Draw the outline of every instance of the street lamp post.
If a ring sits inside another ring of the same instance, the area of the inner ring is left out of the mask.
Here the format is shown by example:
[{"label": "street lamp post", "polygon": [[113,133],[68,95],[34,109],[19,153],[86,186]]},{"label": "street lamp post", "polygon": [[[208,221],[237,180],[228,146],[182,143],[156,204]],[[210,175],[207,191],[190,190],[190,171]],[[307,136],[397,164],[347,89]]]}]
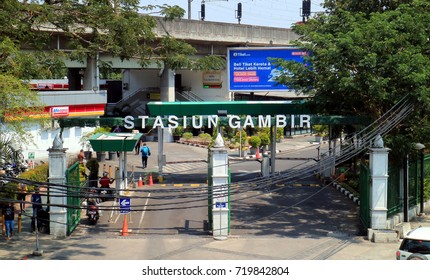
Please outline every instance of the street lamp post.
[{"label": "street lamp post", "polygon": [[420,213],[421,215],[424,214],[424,150],[425,146],[424,145],[420,143],[416,143],[414,148],[420,151],[420,173],[421,171],[420,178]]},{"label": "street lamp post", "polygon": [[409,222],[408,212],[409,208],[409,164],[408,155],[406,155],[403,160],[403,201],[404,199],[403,208],[403,213],[404,217],[403,221],[405,222]]}]

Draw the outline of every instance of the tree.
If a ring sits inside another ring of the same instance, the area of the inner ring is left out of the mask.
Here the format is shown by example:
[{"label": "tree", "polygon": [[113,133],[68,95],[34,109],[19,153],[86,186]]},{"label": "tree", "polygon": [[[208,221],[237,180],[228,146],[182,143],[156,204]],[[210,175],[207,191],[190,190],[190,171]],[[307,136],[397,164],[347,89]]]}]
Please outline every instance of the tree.
[{"label": "tree", "polygon": [[[34,0],[28,3],[21,3],[15,0],[5,0],[5,14],[0,19],[0,23],[5,23],[4,28],[0,27],[6,36],[13,38],[25,46],[35,49],[52,50],[57,47],[52,40],[54,34],[63,33],[67,39],[69,53],[61,53],[73,60],[84,61],[88,56],[93,57],[105,53],[123,59],[138,59],[143,67],[153,61],[164,62],[172,69],[186,67],[190,69],[219,69],[225,66],[224,60],[216,56],[208,56],[204,58],[194,59],[190,57],[197,52],[192,46],[180,40],[175,39],[167,33],[160,39],[156,36],[154,29],[157,25],[157,21],[171,20],[183,17],[185,10],[178,6],[156,5],[139,6],[140,0],[58,0],[50,1]],[[154,13],[163,17],[153,17]]]},{"label": "tree", "polygon": [[[185,12],[180,6],[158,5],[139,6],[140,0],[31,0],[25,1],[3,0],[0,12],[0,96],[4,102],[0,103],[0,116],[2,124],[7,126],[25,140],[23,123],[27,123],[30,115],[41,111],[43,107],[38,100],[37,95],[31,92],[26,81],[36,78],[42,79],[64,77],[67,72],[63,60],[68,59],[84,62],[88,57],[92,58],[104,53],[124,59],[138,59],[143,67],[153,61],[166,65],[171,69],[184,68],[196,70],[222,69],[226,63],[221,57],[211,56],[195,59],[191,56],[197,52],[191,45],[176,39],[166,33],[161,39],[157,37],[154,29],[159,21],[181,18]],[[67,39],[67,44],[57,50],[57,34],[63,34]],[[18,122],[4,122],[6,114],[14,117]],[[109,68],[109,64],[100,62],[102,68]],[[154,13],[163,17],[153,17]]]},{"label": "tree", "polygon": [[411,148],[411,143],[418,142],[429,144],[430,122],[428,117],[430,112],[430,49],[429,43],[430,25],[430,4],[427,0],[389,1],[363,1],[353,0],[341,1],[329,0],[324,3],[328,13],[318,15],[304,24],[294,26],[294,30],[301,36],[297,44],[310,54],[306,57],[306,65],[287,61],[276,60],[274,61],[293,75],[281,75],[278,81],[312,97],[311,105],[323,114],[364,115],[376,118],[388,110],[406,95],[414,105],[413,114],[393,131],[386,141],[387,145],[398,145],[395,152],[400,150],[403,155]]},{"label": "tree", "polygon": [[22,80],[29,77],[29,73],[38,69],[38,64],[33,62],[33,56],[20,51],[10,39],[6,37],[0,43],[0,98],[3,102],[0,102],[0,124],[3,131],[7,129],[12,132],[11,138],[20,137],[21,141],[25,143],[25,123],[32,119],[32,115],[41,113],[43,108],[36,94],[30,90],[29,86]]}]

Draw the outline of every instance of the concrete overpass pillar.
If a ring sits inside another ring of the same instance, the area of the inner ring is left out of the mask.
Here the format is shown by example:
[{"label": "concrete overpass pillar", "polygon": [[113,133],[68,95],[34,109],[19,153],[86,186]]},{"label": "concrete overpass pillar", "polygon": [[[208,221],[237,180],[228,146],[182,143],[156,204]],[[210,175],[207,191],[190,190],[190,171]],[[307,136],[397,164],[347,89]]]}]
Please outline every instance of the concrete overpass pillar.
[{"label": "concrete overpass pillar", "polygon": [[98,61],[98,57],[90,56],[88,56],[87,61],[87,66],[84,72],[83,79],[83,90],[91,90],[98,91],[99,89],[99,74]]},{"label": "concrete overpass pillar", "polygon": [[165,65],[165,67],[162,72],[160,83],[160,101],[174,102],[175,100],[175,72],[168,67],[168,65]]}]

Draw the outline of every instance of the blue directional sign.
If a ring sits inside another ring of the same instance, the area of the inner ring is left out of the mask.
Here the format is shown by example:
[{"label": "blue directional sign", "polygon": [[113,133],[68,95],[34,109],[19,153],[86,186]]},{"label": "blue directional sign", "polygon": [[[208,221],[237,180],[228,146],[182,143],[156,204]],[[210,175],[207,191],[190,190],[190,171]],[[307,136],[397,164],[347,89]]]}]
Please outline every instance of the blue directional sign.
[{"label": "blue directional sign", "polygon": [[288,90],[288,87],[277,83],[276,79],[284,70],[278,68],[271,62],[270,58],[281,58],[285,60],[292,60],[298,62],[304,63],[304,57],[308,54],[304,51],[297,48],[228,48],[228,67],[229,89],[231,91],[283,91]]},{"label": "blue directional sign", "polygon": [[226,208],[227,205],[226,202],[216,202],[215,205],[216,208]]},{"label": "blue directional sign", "polygon": [[130,213],[130,207],[131,203],[130,198],[120,198],[119,202],[120,206],[120,213],[122,214],[126,214]]}]

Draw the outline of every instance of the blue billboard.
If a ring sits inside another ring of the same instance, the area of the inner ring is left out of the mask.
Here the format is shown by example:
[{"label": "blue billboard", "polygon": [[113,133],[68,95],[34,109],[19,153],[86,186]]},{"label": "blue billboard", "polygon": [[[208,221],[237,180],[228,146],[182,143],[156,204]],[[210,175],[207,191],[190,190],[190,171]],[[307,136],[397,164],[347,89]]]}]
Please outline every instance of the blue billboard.
[{"label": "blue billboard", "polygon": [[266,48],[228,48],[228,65],[229,91],[283,91],[288,90],[288,86],[277,84],[275,77],[279,76],[282,70],[275,67],[269,60],[269,58],[281,58],[287,60],[293,60],[299,62],[304,62],[303,58],[306,54],[306,52],[297,48],[278,48],[270,47]]}]

